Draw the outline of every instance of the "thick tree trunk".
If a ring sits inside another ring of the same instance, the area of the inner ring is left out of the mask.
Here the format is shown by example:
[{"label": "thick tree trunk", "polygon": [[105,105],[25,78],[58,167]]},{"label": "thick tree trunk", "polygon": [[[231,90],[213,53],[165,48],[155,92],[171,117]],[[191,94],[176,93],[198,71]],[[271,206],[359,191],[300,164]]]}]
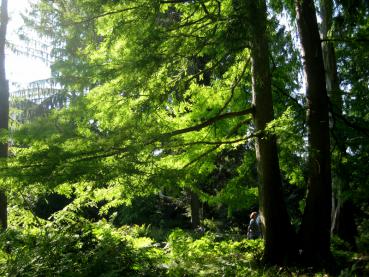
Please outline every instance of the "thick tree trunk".
[{"label": "thick tree trunk", "polygon": [[337,113],[342,113],[342,94],[339,85],[337,70],[337,66],[334,46],[332,41],[329,41],[328,34],[332,27],[333,7],[333,0],[321,0],[320,2],[322,23],[321,24],[321,35],[323,40],[322,45],[322,49],[324,65],[325,72],[327,93],[328,93],[332,106],[332,110]]},{"label": "thick tree trunk", "polygon": [[251,19],[250,24],[252,71],[253,104],[255,108],[254,116],[255,132],[261,132],[260,136],[256,138],[255,145],[259,183],[259,201],[263,235],[265,242],[265,247],[264,258],[267,263],[276,264],[281,264],[287,262],[290,258],[294,247],[293,232],[289,219],[284,200],[278,157],[276,140],[274,136],[265,135],[263,132],[268,122],[273,121],[273,106],[271,86],[271,76],[269,62],[269,51],[266,27],[267,16],[266,9],[266,5],[264,0],[253,0],[248,2],[247,7]]},{"label": "thick tree trunk", "polygon": [[308,141],[309,147],[309,166],[308,191],[304,213],[300,232],[302,245],[303,256],[308,263],[317,264],[323,264],[331,258],[330,249],[331,206],[331,164],[330,145],[328,97],[326,88],[325,75],[321,44],[313,0],[296,0],[297,21],[303,54],[304,68],[307,84],[306,92],[307,108]]},{"label": "thick tree trunk", "polygon": [[[342,156],[346,155],[346,139],[339,130],[339,126],[333,121],[334,115],[342,115],[343,106],[342,95],[339,85],[339,80],[337,70],[337,64],[334,45],[332,41],[329,41],[329,31],[332,29],[334,4],[332,0],[320,0],[321,20],[321,36],[323,40],[322,45],[323,56],[325,71],[327,92],[329,96],[331,106],[332,120],[330,126],[335,135],[335,143],[337,146],[337,150],[333,152],[332,163],[338,165],[341,163]],[[342,200],[342,193],[348,188],[340,176],[340,171],[336,168],[336,172],[332,171],[332,185],[333,189],[332,198],[332,220],[331,233],[335,233],[343,239],[349,242],[354,248],[355,244],[355,240],[356,228],[352,212],[354,206],[351,199]]]},{"label": "thick tree trunk", "polygon": [[[9,104],[9,92],[8,81],[6,80],[5,69],[5,47],[6,35],[8,19],[7,4],[7,0],[2,0],[1,5],[0,38],[0,130],[8,130]],[[6,195],[4,189],[0,189],[0,224],[2,229],[7,229],[7,200]],[[8,143],[0,143],[0,158],[6,158],[8,155]]]}]

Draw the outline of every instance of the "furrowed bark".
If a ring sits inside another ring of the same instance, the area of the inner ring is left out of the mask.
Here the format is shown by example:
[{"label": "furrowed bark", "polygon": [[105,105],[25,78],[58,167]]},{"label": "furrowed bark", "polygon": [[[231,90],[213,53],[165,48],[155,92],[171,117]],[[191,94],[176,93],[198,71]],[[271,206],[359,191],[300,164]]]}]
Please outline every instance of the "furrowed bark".
[{"label": "furrowed bark", "polygon": [[[255,145],[259,183],[259,204],[265,248],[264,255],[265,262],[271,264],[282,264],[288,262],[293,255],[294,249],[294,235],[284,201],[277,149],[276,137],[268,135],[264,135],[256,138]],[[254,115],[255,132],[263,132],[267,124],[273,120],[273,104],[272,95],[268,40],[266,27],[267,23],[267,14],[265,1],[261,0],[248,1],[247,7],[250,17],[251,58],[252,62],[252,78],[253,104],[255,108]]]},{"label": "furrowed bark", "polygon": [[300,230],[302,254],[306,262],[310,264],[323,264],[329,261],[331,256],[330,247],[331,207],[331,197],[332,193],[331,184],[331,162],[330,145],[329,122],[329,104],[325,79],[325,74],[321,44],[316,16],[315,6],[313,0],[296,0],[297,21],[302,49],[304,68],[306,78],[307,122],[308,130],[309,164],[308,189],[305,209]]}]

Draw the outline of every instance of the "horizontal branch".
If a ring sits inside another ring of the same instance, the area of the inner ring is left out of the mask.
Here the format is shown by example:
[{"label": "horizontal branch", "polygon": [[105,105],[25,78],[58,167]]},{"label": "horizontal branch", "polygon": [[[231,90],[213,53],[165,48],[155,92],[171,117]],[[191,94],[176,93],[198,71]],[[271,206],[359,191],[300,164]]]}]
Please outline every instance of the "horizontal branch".
[{"label": "horizontal branch", "polygon": [[229,144],[233,144],[248,140],[252,138],[257,137],[257,134],[254,134],[233,140],[221,141],[197,141],[186,143],[180,145],[176,145],[176,147],[184,146],[199,145],[203,144],[204,145],[220,145]]},{"label": "horizontal branch", "polygon": [[161,139],[164,138],[169,138],[178,135],[186,133],[195,131],[199,131],[204,128],[213,124],[219,121],[229,118],[251,114],[254,112],[254,107],[251,107],[251,108],[235,112],[231,112],[222,114],[209,119],[197,125],[181,129],[166,133],[162,134],[152,141],[156,141]]},{"label": "horizontal branch", "polygon": [[174,25],[174,27],[172,28],[167,29],[170,31],[178,30],[182,28],[191,26],[199,23],[203,21],[205,21],[209,19],[207,15],[204,16],[196,20],[192,21],[187,21],[179,25]]},{"label": "horizontal branch", "polygon": [[111,15],[116,14],[133,10],[143,7],[143,5],[139,5],[141,6],[136,6],[123,9],[112,11],[104,13],[78,21],[74,22],[74,24],[80,24],[90,22],[99,18]]}]

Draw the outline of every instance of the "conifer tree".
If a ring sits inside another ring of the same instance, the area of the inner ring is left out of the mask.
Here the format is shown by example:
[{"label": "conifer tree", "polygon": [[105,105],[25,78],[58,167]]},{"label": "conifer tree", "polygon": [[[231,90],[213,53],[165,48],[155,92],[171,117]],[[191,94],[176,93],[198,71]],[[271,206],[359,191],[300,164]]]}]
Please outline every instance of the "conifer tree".
[{"label": "conifer tree", "polygon": [[331,162],[329,124],[329,117],[328,96],[326,87],[324,66],[321,43],[316,16],[314,1],[310,0],[296,0],[297,21],[303,54],[304,69],[307,82],[306,93],[309,158],[308,167],[309,165],[307,196],[301,229],[302,248],[303,254],[307,261],[313,263],[323,263],[329,261],[330,257],[331,198],[332,197],[331,178]]}]

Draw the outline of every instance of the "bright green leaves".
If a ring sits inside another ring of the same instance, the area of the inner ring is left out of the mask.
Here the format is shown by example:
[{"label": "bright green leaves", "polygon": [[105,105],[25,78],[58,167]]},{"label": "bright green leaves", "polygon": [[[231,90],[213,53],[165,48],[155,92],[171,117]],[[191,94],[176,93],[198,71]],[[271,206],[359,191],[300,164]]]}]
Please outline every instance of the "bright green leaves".
[{"label": "bright green leaves", "polygon": [[168,264],[169,276],[176,276],[190,275],[197,276],[254,276],[250,266],[253,261],[260,257],[263,250],[261,240],[240,240],[242,241],[226,240],[220,241],[215,235],[209,232],[197,240],[193,238],[180,229],[176,229],[170,234],[169,238],[170,252],[168,253],[169,259]]},{"label": "bright green leaves", "polygon": [[293,111],[291,107],[287,107],[285,111],[281,116],[269,123],[265,130],[267,135],[275,135],[278,139],[280,151],[279,156],[281,169],[289,183],[301,186],[303,186],[305,182],[304,177],[304,172],[306,155],[304,149],[305,145],[303,133],[298,124],[298,114]]},{"label": "bright green leaves", "polygon": [[[94,191],[87,202],[98,203],[106,202],[103,212],[123,202],[128,203],[134,196],[152,193],[164,187],[176,186],[195,189],[200,193],[208,178],[212,178],[220,167],[218,160],[228,153],[243,148],[251,151],[249,139],[254,135],[251,125],[251,89],[250,54],[248,48],[248,18],[242,9],[237,8],[234,1],[219,1],[213,0],[170,3],[155,1],[94,1],[90,0],[68,1],[42,1],[39,7],[44,21],[41,30],[54,25],[53,44],[55,61],[54,72],[69,90],[87,94],[63,110],[53,113],[49,119],[33,123],[19,131],[18,142],[30,148],[15,158],[18,163],[43,164],[42,171],[38,171],[34,179],[27,179],[30,170],[24,173],[21,181],[33,183],[41,180],[44,185],[81,198]],[[253,173],[238,164],[231,169],[233,176],[226,176],[218,190],[218,202],[223,202],[234,210],[255,203],[255,188]],[[287,69],[277,77],[282,84],[285,78],[292,78]],[[281,130],[281,135],[286,136],[287,130]],[[277,63],[283,64],[279,55]],[[245,192],[237,195],[237,189]]]}]

